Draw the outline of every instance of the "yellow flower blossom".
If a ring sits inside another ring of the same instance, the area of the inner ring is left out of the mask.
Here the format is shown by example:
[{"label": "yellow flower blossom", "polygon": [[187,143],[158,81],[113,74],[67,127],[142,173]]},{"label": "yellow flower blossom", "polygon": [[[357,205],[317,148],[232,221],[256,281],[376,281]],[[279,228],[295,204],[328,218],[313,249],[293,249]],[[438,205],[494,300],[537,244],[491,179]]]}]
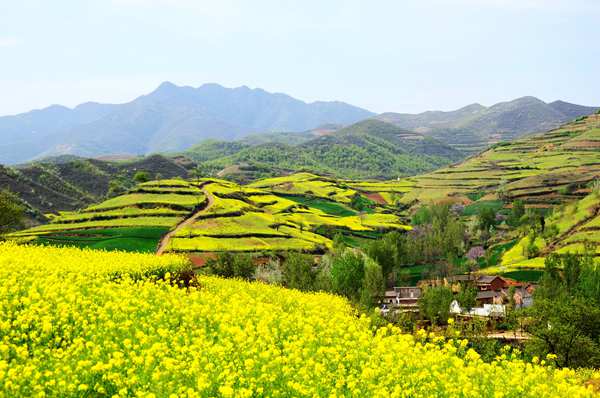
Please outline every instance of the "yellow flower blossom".
[{"label": "yellow flower blossom", "polygon": [[203,397],[303,396],[320,397],[505,397],[592,397],[594,392],[585,385],[587,374],[543,365],[544,361],[525,362],[506,350],[492,363],[484,363],[466,340],[450,340],[419,330],[415,336],[404,334],[395,326],[389,325],[374,332],[368,316],[360,316],[344,298],[321,293],[306,293],[263,284],[200,276],[197,287],[181,288],[176,281],[190,266],[184,257],[96,251],[67,248],[22,246],[0,242],[0,397],[34,396]]}]

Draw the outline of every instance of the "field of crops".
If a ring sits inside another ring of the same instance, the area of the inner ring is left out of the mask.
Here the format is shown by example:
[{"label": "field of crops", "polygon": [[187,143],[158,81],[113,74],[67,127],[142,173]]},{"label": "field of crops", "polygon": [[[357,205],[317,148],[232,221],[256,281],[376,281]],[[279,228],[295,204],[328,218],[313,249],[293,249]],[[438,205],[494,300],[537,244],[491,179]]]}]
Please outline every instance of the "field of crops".
[{"label": "field of crops", "polygon": [[30,247],[5,243],[0,245],[0,396],[11,396],[216,397],[290,396],[357,397],[582,397],[593,396],[591,386],[585,387],[588,374],[525,362],[509,354],[485,364],[466,342],[407,335],[395,327],[385,327],[375,331],[368,318],[356,316],[355,310],[342,298],[320,293],[309,294],[268,285],[206,277],[186,288],[169,282],[190,267],[182,257],[100,252],[78,249]]},{"label": "field of crops", "polygon": [[163,235],[189,215],[206,204],[206,198],[201,189],[186,181],[180,180],[160,180],[141,184],[126,194],[109,199],[101,203],[76,212],[66,212],[54,217],[51,223],[12,234],[8,237],[46,245],[62,245],[100,249],[151,252],[155,251],[158,243]]},{"label": "field of crops", "polygon": [[[368,213],[361,214],[351,209],[347,203],[341,203],[315,195],[311,191],[300,194],[300,186],[296,186],[294,195],[280,194],[277,186],[271,183],[303,183],[308,179],[314,184],[319,177],[306,173],[257,182],[256,186],[240,186],[227,181],[208,179],[201,180],[202,187],[211,197],[211,205],[195,216],[195,221],[174,231],[166,247],[166,252],[218,252],[222,251],[247,252],[280,251],[292,250],[317,253],[331,248],[333,235],[336,231],[349,235],[357,234],[363,238],[366,232],[376,234],[382,231],[408,229],[396,215],[372,211]],[[319,179],[319,184],[325,183]],[[262,189],[256,187],[265,185]]]},{"label": "field of crops", "polygon": [[348,182],[348,187],[368,193],[379,194],[390,204],[397,202],[408,205],[418,202],[435,201],[449,197],[458,202],[470,202],[468,194],[488,191],[504,196],[507,200],[522,199],[527,204],[550,207],[586,196],[585,186],[600,174],[600,115],[595,114],[570,123],[549,132],[527,137],[508,143],[499,143],[494,147],[459,164],[438,170],[427,174],[389,182]]},{"label": "field of crops", "polygon": [[[528,235],[518,239],[515,243],[508,246],[501,256],[500,265],[483,269],[485,273],[492,274],[499,273],[504,274],[517,272],[519,276],[534,275],[538,276],[544,267],[544,258],[551,252],[564,254],[569,253],[584,254],[587,248],[592,250],[592,254],[600,261],[600,204],[600,191],[596,190],[582,199],[560,207],[546,219],[544,233],[539,233],[535,236]],[[531,245],[536,247],[538,255],[528,256]]]},{"label": "field of crops", "polygon": [[340,203],[348,204],[357,191],[350,188],[341,182],[336,180],[323,177],[308,173],[297,173],[290,176],[278,177],[265,179],[257,181],[248,185],[248,187],[265,189],[275,193],[287,195],[308,195],[331,200]]},{"label": "field of crops", "polygon": [[[252,186],[241,186],[232,182],[211,178],[201,178],[194,181],[172,180],[151,181],[139,185],[128,192],[77,212],[67,212],[54,216],[51,223],[10,234],[9,238],[47,245],[64,245],[100,249],[148,252],[202,252],[241,251],[252,252],[293,250],[318,253],[330,248],[335,233],[342,233],[357,244],[363,239],[374,239],[385,231],[409,229],[400,219],[383,206],[376,205],[358,193],[329,179],[306,173],[301,173],[281,178],[265,180]],[[297,183],[292,193],[281,194],[279,184]],[[373,205],[360,211],[351,208],[352,200]]]}]

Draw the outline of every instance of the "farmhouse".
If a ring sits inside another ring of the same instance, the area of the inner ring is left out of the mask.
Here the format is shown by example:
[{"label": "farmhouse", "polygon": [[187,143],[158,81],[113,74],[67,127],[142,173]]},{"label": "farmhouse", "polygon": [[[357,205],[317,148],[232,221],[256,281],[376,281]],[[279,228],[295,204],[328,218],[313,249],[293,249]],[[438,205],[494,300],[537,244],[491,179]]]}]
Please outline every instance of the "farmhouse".
[{"label": "farmhouse", "polygon": [[390,308],[395,308],[404,311],[418,311],[418,301],[421,296],[422,290],[418,287],[394,287],[393,290],[389,290],[385,292],[384,296],[381,300],[381,304],[383,304]]},{"label": "farmhouse", "polygon": [[509,283],[506,279],[499,276],[477,275],[455,275],[447,278],[447,283],[451,285],[468,283],[476,286],[479,291],[495,291],[503,289],[509,286]]}]

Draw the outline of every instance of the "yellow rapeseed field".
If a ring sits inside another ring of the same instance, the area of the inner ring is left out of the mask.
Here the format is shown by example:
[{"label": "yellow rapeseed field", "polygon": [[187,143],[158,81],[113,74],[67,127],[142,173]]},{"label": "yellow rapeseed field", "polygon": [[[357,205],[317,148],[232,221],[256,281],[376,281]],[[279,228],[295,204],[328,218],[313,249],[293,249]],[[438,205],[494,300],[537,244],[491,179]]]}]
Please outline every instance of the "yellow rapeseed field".
[{"label": "yellow rapeseed field", "polygon": [[258,283],[202,277],[197,287],[182,288],[170,283],[170,277],[188,266],[182,257],[98,252],[69,249],[20,246],[0,243],[0,395],[8,397],[34,396],[203,397],[301,396],[350,397],[573,397],[592,396],[581,375],[572,370],[560,370],[507,357],[486,364],[462,341],[423,339],[404,334],[394,327],[374,328],[367,317],[358,316],[345,299],[325,294],[308,294]]}]

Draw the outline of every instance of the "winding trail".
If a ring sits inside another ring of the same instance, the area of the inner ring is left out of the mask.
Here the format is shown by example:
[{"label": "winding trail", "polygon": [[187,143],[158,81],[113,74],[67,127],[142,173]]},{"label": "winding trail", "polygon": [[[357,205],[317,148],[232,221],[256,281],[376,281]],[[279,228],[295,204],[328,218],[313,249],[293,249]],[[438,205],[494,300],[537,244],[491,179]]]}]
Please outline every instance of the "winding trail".
[{"label": "winding trail", "polygon": [[199,210],[190,217],[177,224],[177,226],[162,237],[159,243],[156,253],[158,256],[164,253],[172,236],[178,232],[181,229],[188,226],[193,224],[200,216],[212,207],[214,203],[214,196],[205,189],[201,188],[203,193],[207,199],[207,205],[203,208]]}]

